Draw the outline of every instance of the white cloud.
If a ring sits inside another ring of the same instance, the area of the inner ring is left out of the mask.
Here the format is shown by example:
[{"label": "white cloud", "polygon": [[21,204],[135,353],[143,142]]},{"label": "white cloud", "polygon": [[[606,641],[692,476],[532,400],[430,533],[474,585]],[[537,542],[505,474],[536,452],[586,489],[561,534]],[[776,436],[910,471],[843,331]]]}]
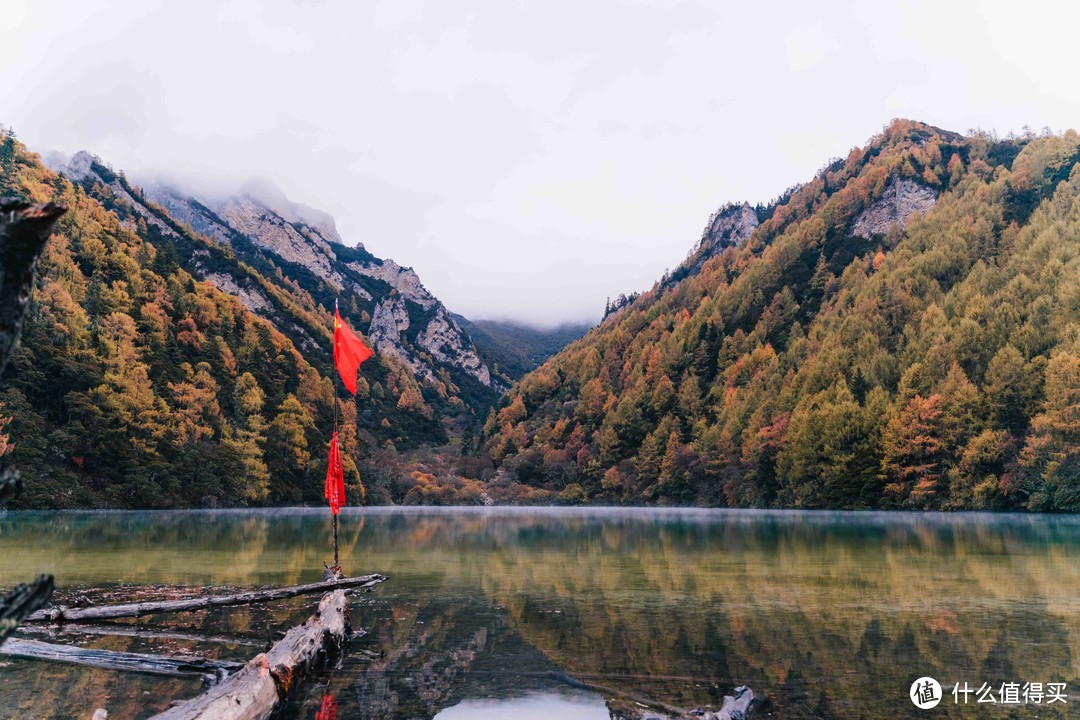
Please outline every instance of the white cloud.
[{"label": "white cloud", "polygon": [[818,64],[829,50],[837,46],[836,42],[832,36],[824,30],[823,22],[819,22],[809,25],[795,27],[789,33],[787,39],[787,55],[789,67],[798,73],[809,69]]},{"label": "white cloud", "polygon": [[166,171],[217,188],[250,175],[268,175],[294,199],[333,212],[344,238],[417,269],[431,291],[468,316],[510,315],[531,320],[597,317],[606,296],[645,288],[687,253],[713,209],[730,200],[766,201],[876,132],[894,116],[912,117],[962,132],[973,126],[1008,129],[1077,126],[1080,110],[1070,38],[1079,10],[1055,3],[1009,4],[918,2],[891,6],[862,2],[722,4],[704,2],[468,3],[388,0],[376,4],[305,0],[231,0],[227,3],[53,1],[11,2],[0,25],[0,121],[38,149],[90,149],[131,174]]}]

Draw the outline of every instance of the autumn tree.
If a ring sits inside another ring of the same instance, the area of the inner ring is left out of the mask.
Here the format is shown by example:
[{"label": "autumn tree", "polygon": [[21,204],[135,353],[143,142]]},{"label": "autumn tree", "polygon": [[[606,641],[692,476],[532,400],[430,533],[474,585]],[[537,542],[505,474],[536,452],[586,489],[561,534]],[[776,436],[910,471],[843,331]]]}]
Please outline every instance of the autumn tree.
[{"label": "autumn tree", "polygon": [[890,504],[923,509],[938,508],[943,498],[943,451],[945,446],[942,422],[942,395],[935,394],[926,398],[915,395],[885,427],[882,436],[883,454],[881,468],[885,496]]}]

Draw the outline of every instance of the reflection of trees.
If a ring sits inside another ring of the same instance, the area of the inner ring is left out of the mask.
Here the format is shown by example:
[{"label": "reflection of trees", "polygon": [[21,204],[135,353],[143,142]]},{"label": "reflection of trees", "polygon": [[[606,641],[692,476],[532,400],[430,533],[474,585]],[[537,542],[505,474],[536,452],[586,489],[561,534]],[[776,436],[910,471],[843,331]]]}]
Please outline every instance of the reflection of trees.
[{"label": "reflection of trees", "polygon": [[641,691],[687,708],[714,701],[735,683],[748,682],[813,713],[842,718],[856,711],[869,717],[895,717],[910,681],[919,674],[976,681],[1070,680],[1077,677],[1078,623],[1069,612],[1070,591],[1080,577],[1070,554],[1072,527],[1040,519],[987,523],[965,518],[913,522],[869,516],[825,524],[811,516],[652,525],[633,520],[599,523],[583,515],[555,521],[520,514],[510,518],[471,517],[456,523],[437,515],[419,518],[409,527],[426,568],[438,568],[463,589],[478,584],[493,604],[506,606],[509,625],[570,674],[598,684]]},{"label": "reflection of trees", "polygon": [[[384,603],[378,598],[354,608],[354,620],[368,628],[375,642],[354,644],[342,667],[325,680],[339,701],[340,716],[360,719],[395,718],[432,718],[443,709],[470,697],[498,698],[519,696],[528,691],[578,687],[550,659],[527,643],[507,624],[505,612],[494,608],[483,598],[475,594],[470,597],[432,598],[419,602],[403,599]],[[305,698],[294,699],[284,714],[289,717],[308,717],[320,698],[321,688]]]},{"label": "reflection of trees", "polygon": [[[773,696],[787,716],[891,718],[906,713],[906,685],[926,673],[944,682],[1065,681],[1074,687],[1080,674],[1080,622],[1075,613],[1077,522],[1073,519],[791,515],[657,515],[513,512],[509,513],[379,512],[365,515],[362,532],[355,516],[343,515],[343,559],[348,569],[386,572],[392,580],[354,603],[354,622],[373,633],[326,681],[339,697],[342,717],[427,717],[468,695],[497,694],[555,682],[555,672],[613,690],[607,697],[634,694],[688,708],[714,702],[742,681]],[[99,583],[119,570],[150,582],[256,584],[302,581],[316,574],[328,552],[329,526],[323,513],[63,516],[46,522],[0,520],[0,579],[22,576],[47,553],[58,555],[56,571],[82,585]],[[210,633],[229,631],[257,636],[301,618],[311,608],[301,603],[194,616],[188,627]],[[88,696],[109,691],[100,673],[74,682]],[[40,669],[44,677],[72,678],[70,669]],[[111,649],[139,651],[131,639],[116,639]],[[296,717],[314,713],[300,698]],[[0,688],[0,704],[14,695]]]}]

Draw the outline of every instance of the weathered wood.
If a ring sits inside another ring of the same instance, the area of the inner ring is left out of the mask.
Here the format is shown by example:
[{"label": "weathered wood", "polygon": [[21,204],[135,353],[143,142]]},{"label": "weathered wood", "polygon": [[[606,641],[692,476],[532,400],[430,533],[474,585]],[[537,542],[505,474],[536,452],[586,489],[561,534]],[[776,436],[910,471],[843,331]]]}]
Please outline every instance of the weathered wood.
[{"label": "weathered wood", "polygon": [[54,589],[54,580],[52,575],[41,575],[31,583],[18,585],[0,600],[0,647],[4,645],[5,640],[19,625],[24,619],[36,611],[50,599]]},{"label": "weathered wood", "polygon": [[38,634],[54,637],[70,635],[119,636],[154,640],[158,639],[264,647],[267,641],[235,635],[203,635],[195,633],[187,633],[134,625],[112,624],[89,625],[84,624],[43,625],[32,623],[23,626],[19,632]]},{"label": "weathered wood", "polygon": [[[15,349],[32,292],[35,266],[54,224],[67,209],[54,204],[31,204],[15,198],[1,198],[0,203],[0,373],[4,370]],[[42,575],[33,582],[20,585],[0,599],[0,646],[22,620],[47,602],[53,591],[54,584],[52,575]],[[16,494],[21,490],[22,482],[18,470],[13,467],[0,468],[0,501]]]},{"label": "weathered wood", "polygon": [[18,658],[53,661],[91,666],[106,669],[158,675],[187,677],[196,676],[210,682],[215,682],[242,668],[242,663],[216,660],[190,656],[169,656],[122,652],[55,644],[19,638],[10,638],[0,649],[0,654]]},{"label": "weathered wood", "polygon": [[188,612],[217,607],[225,607],[277,600],[338,589],[347,589],[354,591],[369,588],[386,580],[385,576],[373,574],[365,576],[286,587],[228,595],[204,596],[178,600],[154,601],[117,605],[76,608],[63,606],[40,610],[26,617],[24,622],[60,622],[115,619],[175,612]]},{"label": "weathered wood", "polygon": [[725,696],[720,711],[704,713],[703,720],[748,720],[754,707],[755,695],[749,687],[744,685],[735,688],[733,696]]},{"label": "weathered wood", "polygon": [[0,198],[0,373],[5,368],[18,340],[33,287],[33,277],[37,259],[49,237],[53,224],[67,209],[52,203],[33,204],[14,198]]},{"label": "weathered wood", "polygon": [[322,597],[318,611],[303,624],[293,628],[266,653],[257,655],[239,671],[206,692],[155,716],[153,720],[265,720],[311,666],[328,652],[342,644],[348,631],[347,602],[344,590],[336,590]]}]

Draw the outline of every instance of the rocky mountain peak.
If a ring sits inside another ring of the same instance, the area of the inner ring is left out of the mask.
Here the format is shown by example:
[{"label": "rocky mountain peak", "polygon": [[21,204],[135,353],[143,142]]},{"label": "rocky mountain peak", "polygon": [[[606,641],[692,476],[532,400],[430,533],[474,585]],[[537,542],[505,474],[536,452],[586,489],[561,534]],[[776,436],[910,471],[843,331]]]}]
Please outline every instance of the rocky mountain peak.
[{"label": "rocky mountain peak", "polygon": [[345,244],[337,230],[335,220],[330,213],[290,200],[278,186],[267,178],[252,178],[245,183],[238,194],[249,196],[277,214],[289,223],[306,225],[317,232],[323,238],[330,243]]},{"label": "rocky mountain peak", "polygon": [[63,174],[73,180],[82,181],[91,174],[93,164],[101,162],[100,158],[82,149],[69,158],[60,152],[50,152],[45,154],[42,159],[43,164],[51,170]]},{"label": "rocky mountain peak", "polygon": [[745,202],[741,204],[730,204],[723,207],[712,214],[704,231],[699,244],[699,248],[710,248],[716,251],[729,246],[738,246],[748,238],[758,226],[759,223],[756,212]]},{"label": "rocky mountain peak", "polygon": [[688,275],[697,273],[706,261],[719,254],[728,247],[738,247],[750,237],[759,224],[756,211],[746,202],[741,204],[730,203],[723,206],[711,215],[699,242],[691,251],[687,258],[666,281],[670,283]]}]

